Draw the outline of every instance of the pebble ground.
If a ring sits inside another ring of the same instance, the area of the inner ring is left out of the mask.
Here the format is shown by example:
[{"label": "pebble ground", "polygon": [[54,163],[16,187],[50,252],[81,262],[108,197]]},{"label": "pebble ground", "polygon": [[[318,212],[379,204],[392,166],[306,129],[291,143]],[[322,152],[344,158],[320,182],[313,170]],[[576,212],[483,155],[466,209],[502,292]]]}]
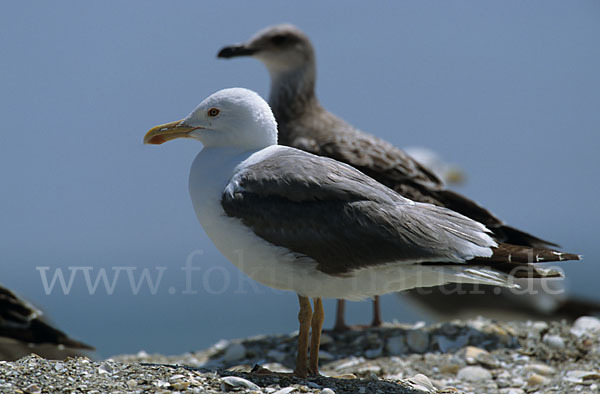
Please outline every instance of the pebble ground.
[{"label": "pebble ground", "polygon": [[[521,322],[499,323],[484,319],[435,324],[430,326],[391,324],[378,328],[340,333],[327,333],[323,335],[320,355],[322,376],[299,379],[288,374],[294,366],[296,335],[263,336],[229,341],[223,340],[206,350],[174,356],[150,355],[143,352],[133,355],[120,355],[104,361],[94,361],[84,358],[50,361],[33,355],[14,362],[0,362],[0,391],[15,393],[147,393],[210,393],[225,392],[281,394],[294,393],[511,393],[600,393],[600,319],[583,316],[572,324],[565,322]],[[279,373],[269,375],[263,368]]]}]

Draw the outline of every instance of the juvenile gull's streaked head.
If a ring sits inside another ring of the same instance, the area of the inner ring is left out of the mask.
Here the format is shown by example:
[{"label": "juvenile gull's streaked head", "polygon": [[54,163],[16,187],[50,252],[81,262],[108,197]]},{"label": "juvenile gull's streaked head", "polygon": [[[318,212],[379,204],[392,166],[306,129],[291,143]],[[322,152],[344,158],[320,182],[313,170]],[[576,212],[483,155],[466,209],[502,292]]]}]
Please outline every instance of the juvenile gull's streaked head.
[{"label": "juvenile gull's streaked head", "polygon": [[300,30],[296,27],[290,24],[281,24],[269,27],[260,31],[247,42],[222,48],[218,54],[218,57],[227,58],[242,56],[252,56],[262,61],[269,70],[271,74],[278,74],[285,73],[299,69],[314,64],[314,50],[307,36]]},{"label": "juvenile gull's streaked head", "polygon": [[200,140],[205,147],[219,146],[238,146],[250,148],[266,147],[277,143],[277,124],[269,106],[258,94],[251,90],[240,88],[231,88],[218,91],[204,100],[184,119],[154,127],[144,136],[144,144],[160,144],[176,138],[190,138]]}]

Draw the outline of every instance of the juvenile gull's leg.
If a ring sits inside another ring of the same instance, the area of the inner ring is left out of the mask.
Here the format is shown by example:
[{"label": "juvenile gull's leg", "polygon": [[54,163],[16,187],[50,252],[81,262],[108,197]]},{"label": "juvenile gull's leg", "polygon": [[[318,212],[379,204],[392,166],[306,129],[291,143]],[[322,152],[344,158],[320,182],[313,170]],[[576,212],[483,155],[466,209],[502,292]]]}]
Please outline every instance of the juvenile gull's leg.
[{"label": "juvenile gull's leg", "polygon": [[380,296],[375,296],[373,302],[373,319],[371,325],[373,327],[378,327],[382,325],[382,321],[380,305]]},{"label": "juvenile gull's leg", "polygon": [[333,331],[341,332],[356,329],[362,329],[370,327],[377,327],[381,326],[383,321],[381,316],[380,301],[380,296],[375,296],[373,302],[373,319],[370,326],[362,325],[354,326],[350,326],[346,325],[345,320],[345,301],[342,299],[338,299],[337,302],[336,319]]},{"label": "juvenile gull's leg", "polygon": [[335,324],[333,328],[333,331],[347,331],[351,328],[345,324],[345,301],[342,299],[338,299],[337,302],[336,315],[336,319]]}]

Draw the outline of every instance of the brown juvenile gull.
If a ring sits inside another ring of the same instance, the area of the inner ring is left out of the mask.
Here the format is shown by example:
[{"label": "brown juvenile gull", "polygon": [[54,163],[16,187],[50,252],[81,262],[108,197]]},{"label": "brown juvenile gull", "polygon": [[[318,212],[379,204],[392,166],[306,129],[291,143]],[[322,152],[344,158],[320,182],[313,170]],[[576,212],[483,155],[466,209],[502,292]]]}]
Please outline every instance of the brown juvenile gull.
[{"label": "brown juvenile gull", "polygon": [[[432,286],[450,282],[482,283],[513,287],[512,276],[544,277],[561,275],[556,271],[536,269],[531,262],[579,259],[579,256],[546,249],[525,247],[496,242],[484,225],[448,209],[431,204],[415,202],[404,197],[352,167],[338,161],[277,144],[277,124],[268,104],[257,94],[247,89],[233,88],[219,91],[205,99],[184,119],[152,128],[144,137],[144,143],[159,144],[177,138],[189,138],[201,141],[204,147],[192,164],[189,181],[189,189],[195,212],[206,233],[224,256],[250,277],[267,286],[297,292],[300,303],[298,349],[295,374],[302,377],[318,373],[318,351],[324,314],[321,297],[356,300],[420,286]],[[313,298],[314,314],[309,299]],[[310,357],[308,355],[310,330]]]},{"label": "brown juvenile gull", "polygon": [[[444,183],[431,171],[402,151],[385,141],[355,128],[321,106],[315,94],[316,70],[315,53],[309,38],[300,30],[291,24],[281,24],[263,29],[247,42],[221,48],[217,57],[228,58],[242,56],[251,56],[263,62],[271,75],[269,103],[275,115],[279,129],[279,144],[290,146],[318,155],[330,157],[350,165],[412,200],[449,208],[483,224],[492,231],[497,241],[526,246],[539,247],[558,246],[509,226],[472,200],[445,188]],[[347,328],[344,322],[343,301],[339,301],[335,327],[339,329]],[[381,321],[377,298],[375,298],[373,325],[379,325]]]},{"label": "brown juvenile gull", "polygon": [[404,299],[417,306],[422,311],[438,320],[444,321],[454,319],[468,320],[481,316],[500,321],[532,320],[559,321],[565,319],[571,322],[582,316],[600,316],[600,302],[571,294],[564,288],[564,281],[552,278],[541,280],[519,279],[514,282],[522,288],[517,290],[477,284],[455,284],[423,289],[411,289],[398,294]]},{"label": "brown juvenile gull", "polygon": [[42,357],[50,359],[63,359],[69,356],[76,356],[85,355],[87,351],[95,350],[93,347],[68,337],[65,333],[55,328],[43,319],[43,313],[28,302],[0,284],[0,360],[11,361],[24,357],[34,352]]}]

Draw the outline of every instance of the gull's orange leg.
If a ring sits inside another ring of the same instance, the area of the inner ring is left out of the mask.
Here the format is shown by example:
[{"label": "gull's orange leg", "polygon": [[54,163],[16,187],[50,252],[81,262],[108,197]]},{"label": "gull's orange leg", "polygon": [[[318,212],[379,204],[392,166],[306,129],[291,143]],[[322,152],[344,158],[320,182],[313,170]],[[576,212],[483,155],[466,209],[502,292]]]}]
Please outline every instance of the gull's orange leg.
[{"label": "gull's orange leg", "polygon": [[314,312],[312,316],[311,329],[310,359],[309,368],[309,374],[319,374],[318,364],[320,339],[321,333],[322,328],[324,320],[324,313],[323,304],[321,298],[313,298],[314,308]]},{"label": "gull's orange leg", "polygon": [[298,295],[300,310],[298,316],[299,323],[298,348],[296,366],[294,373],[297,376],[302,377],[306,377],[308,373],[307,366],[308,345],[309,331],[311,326],[312,312],[309,298]]}]

